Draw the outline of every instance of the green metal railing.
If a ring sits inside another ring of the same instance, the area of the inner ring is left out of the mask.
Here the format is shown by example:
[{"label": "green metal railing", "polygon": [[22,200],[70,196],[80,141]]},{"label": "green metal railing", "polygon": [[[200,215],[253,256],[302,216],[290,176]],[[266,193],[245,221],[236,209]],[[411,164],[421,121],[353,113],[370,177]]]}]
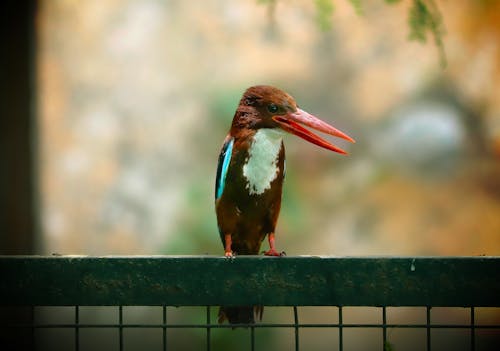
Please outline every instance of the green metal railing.
[{"label": "green metal railing", "polygon": [[[37,346],[38,331],[54,329],[71,329],[73,333],[73,349],[79,350],[82,342],[81,331],[90,328],[114,329],[118,331],[118,350],[127,349],[123,336],[124,330],[138,329],[153,329],[163,332],[159,343],[164,350],[169,348],[167,333],[182,330],[205,330],[205,350],[213,349],[212,335],[215,330],[230,329],[235,326],[215,323],[214,315],[219,305],[236,305],[291,306],[293,313],[293,322],[262,322],[247,326],[249,349],[256,350],[256,330],[269,330],[286,329],[293,331],[293,349],[309,348],[300,341],[300,336],[309,329],[334,329],[336,334],[335,344],[330,349],[349,349],[344,336],[347,330],[373,329],[381,332],[380,344],[372,349],[387,350],[393,349],[389,331],[400,329],[425,330],[425,349],[433,349],[433,332],[442,329],[467,332],[467,342],[463,349],[478,350],[495,349],[500,343],[500,286],[500,257],[455,257],[449,258],[427,257],[371,257],[367,258],[347,257],[281,257],[241,256],[231,259],[210,256],[74,257],[0,256],[0,272],[3,281],[0,287],[0,305],[4,308],[29,308],[28,317],[21,321],[2,319],[2,330],[24,331],[24,337],[32,339],[30,345]],[[129,306],[157,306],[161,311],[161,320],[155,323],[131,323],[124,321],[124,311]],[[117,306],[116,322],[95,324],[81,321],[81,312],[87,306]],[[302,306],[336,306],[336,322],[308,323],[301,322]],[[51,323],[36,321],[37,306],[71,306],[73,315],[71,321]],[[425,322],[397,323],[388,321],[388,311],[401,306],[421,307],[425,312]],[[204,316],[203,323],[178,323],[167,318],[168,312],[174,306],[199,306]],[[380,322],[351,323],[345,320],[346,309],[351,306],[373,306],[380,310]],[[459,323],[437,323],[432,321],[432,309],[438,307],[458,307],[467,309],[468,321]],[[493,312],[493,323],[477,323],[478,308],[484,307]],[[480,340],[483,334],[487,335],[486,343]]]}]

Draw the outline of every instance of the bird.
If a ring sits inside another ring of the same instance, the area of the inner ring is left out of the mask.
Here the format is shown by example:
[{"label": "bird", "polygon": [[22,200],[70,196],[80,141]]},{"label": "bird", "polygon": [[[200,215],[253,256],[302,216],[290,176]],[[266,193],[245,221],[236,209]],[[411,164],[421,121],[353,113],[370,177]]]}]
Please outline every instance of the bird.
[{"label": "bird", "polygon": [[[342,154],[347,152],[308,130],[303,125],[324,133],[350,141],[355,142],[351,137],[311,114],[299,108],[294,98],[279,88],[267,85],[257,85],[249,88],[244,92],[234,115],[229,132],[225,138],[218,159],[215,187],[215,209],[220,237],[223,245],[225,257],[233,259],[237,255],[258,255],[263,241],[267,237],[269,248],[263,255],[270,256],[283,256],[285,252],[278,252],[275,243],[275,229],[281,206],[282,188],[285,176],[285,152],[283,138],[286,133],[290,133],[318,146]],[[231,324],[254,324],[256,316],[262,318],[263,306],[220,306],[218,320],[222,324],[226,319]]]}]

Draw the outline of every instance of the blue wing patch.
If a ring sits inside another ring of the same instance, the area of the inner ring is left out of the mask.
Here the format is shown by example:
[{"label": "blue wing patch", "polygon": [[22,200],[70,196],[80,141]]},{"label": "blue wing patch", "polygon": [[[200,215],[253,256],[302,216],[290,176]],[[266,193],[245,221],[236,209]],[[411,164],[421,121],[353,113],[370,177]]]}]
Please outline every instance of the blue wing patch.
[{"label": "blue wing patch", "polygon": [[231,138],[225,142],[219,156],[217,171],[216,179],[215,194],[215,199],[218,199],[222,194],[224,189],[226,176],[228,171],[229,165],[231,158],[234,140],[235,139]]}]

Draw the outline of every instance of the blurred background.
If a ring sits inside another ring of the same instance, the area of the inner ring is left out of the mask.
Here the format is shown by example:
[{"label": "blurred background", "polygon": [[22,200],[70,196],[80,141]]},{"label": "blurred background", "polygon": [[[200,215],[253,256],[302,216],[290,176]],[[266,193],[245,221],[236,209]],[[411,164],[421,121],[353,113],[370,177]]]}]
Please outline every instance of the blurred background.
[{"label": "blurred background", "polygon": [[[27,51],[32,50],[32,76],[31,104],[20,105],[33,116],[28,129],[31,148],[3,150],[4,163],[3,190],[12,203],[34,200],[32,213],[6,212],[1,223],[10,223],[12,239],[3,234],[2,243],[14,243],[16,253],[105,255],[118,254],[222,254],[223,250],[217,230],[213,201],[217,157],[241,95],[247,87],[258,84],[275,85],[290,93],[302,107],[357,139],[353,146],[338,142],[350,152],[347,158],[321,149],[292,136],[286,136],[287,171],[281,215],[277,230],[277,247],[292,255],[500,255],[500,2],[493,0],[436,1],[443,24],[443,47],[436,45],[430,31],[425,42],[411,40],[411,9],[415,1],[329,1],[215,0],[211,1],[113,0],[108,1],[40,0],[34,9],[36,21]],[[24,180],[27,173],[30,193],[18,198],[14,191],[17,181],[7,183],[4,179]],[[28,160],[27,172],[11,175],[9,167],[19,160]],[[18,76],[2,80],[7,98]],[[312,333],[308,340],[318,347],[328,342]],[[5,141],[18,124],[12,120],[1,137]],[[136,317],[150,320],[152,312],[134,309]],[[288,345],[292,338],[288,334],[271,345]],[[314,321],[328,312],[303,312]],[[188,313],[176,313],[181,318],[197,318]],[[498,313],[485,313],[486,318],[498,319]],[[176,342],[192,342],[192,335]],[[19,57],[5,50],[17,63]],[[18,28],[15,18],[7,22]],[[16,37],[24,32],[13,29]]]},{"label": "blurred background", "polygon": [[318,148],[290,135],[285,138],[288,168],[282,211],[277,230],[277,247],[290,255],[305,254],[352,255],[500,255],[500,10],[499,1],[437,1],[445,28],[446,69],[440,63],[439,49],[428,32],[426,44],[409,40],[408,12],[413,2],[362,1],[359,8],[346,1],[335,1],[331,16],[326,1],[215,1],[197,2],[148,0],[90,1],[40,1],[37,16],[36,96],[37,100],[40,237],[36,251],[45,254],[222,254],[214,213],[213,198],[217,157],[243,90],[255,84],[277,85],[295,97],[300,106],[356,138],[356,145],[344,145],[351,155],[343,157]]}]

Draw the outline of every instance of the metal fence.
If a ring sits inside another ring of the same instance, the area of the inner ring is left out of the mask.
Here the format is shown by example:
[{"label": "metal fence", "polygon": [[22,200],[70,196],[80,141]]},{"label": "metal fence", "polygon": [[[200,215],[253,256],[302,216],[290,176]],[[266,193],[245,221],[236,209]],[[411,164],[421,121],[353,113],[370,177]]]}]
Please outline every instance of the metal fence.
[{"label": "metal fence", "polygon": [[[0,299],[2,307],[1,344],[19,348],[75,350],[97,349],[114,350],[148,349],[169,350],[188,349],[223,350],[266,350],[272,348],[298,350],[500,350],[500,257],[437,258],[429,257],[403,258],[264,257],[248,256],[231,259],[210,256],[86,257],[4,257],[0,259],[1,286]],[[266,305],[263,322],[241,328],[216,322],[217,306],[222,305]],[[148,312],[134,319],[135,306],[143,306]]]}]

